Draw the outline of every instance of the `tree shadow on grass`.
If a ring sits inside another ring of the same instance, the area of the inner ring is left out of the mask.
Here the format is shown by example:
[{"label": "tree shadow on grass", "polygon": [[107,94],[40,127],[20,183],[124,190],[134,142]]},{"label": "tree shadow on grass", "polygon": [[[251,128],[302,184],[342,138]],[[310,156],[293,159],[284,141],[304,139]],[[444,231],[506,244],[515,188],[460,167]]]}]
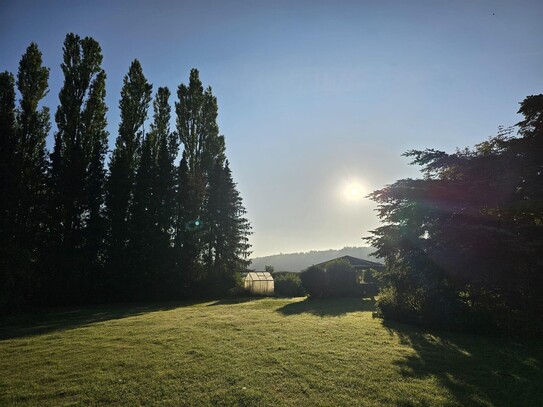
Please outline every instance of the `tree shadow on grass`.
[{"label": "tree shadow on grass", "polygon": [[35,312],[4,317],[0,319],[0,341],[10,339],[33,336],[54,332],[62,331],[90,325],[95,323],[135,316],[158,311],[164,311],[186,306],[192,305],[199,302],[191,301],[180,302],[145,304],[113,304],[94,306],[62,308],[52,308]]},{"label": "tree shadow on grass", "polygon": [[232,298],[228,298],[217,300],[207,305],[208,306],[232,305],[250,302],[258,301],[268,297],[258,297],[254,296],[256,297],[246,297]]},{"label": "tree shadow on grass", "polygon": [[477,406],[481,405],[504,406],[543,406],[543,347],[536,341],[515,342],[507,339],[475,335],[431,332],[412,326],[387,321],[382,323],[392,336],[397,336],[402,344],[411,348],[415,351],[394,362],[399,368],[404,377],[413,379],[432,378],[448,391],[455,403],[460,406]]},{"label": "tree shadow on grass", "polygon": [[344,315],[348,313],[357,312],[371,312],[375,311],[375,299],[344,298],[330,299],[309,299],[309,298],[302,301],[294,302],[285,305],[276,311],[286,316],[295,315],[306,313],[322,317],[336,317]]}]

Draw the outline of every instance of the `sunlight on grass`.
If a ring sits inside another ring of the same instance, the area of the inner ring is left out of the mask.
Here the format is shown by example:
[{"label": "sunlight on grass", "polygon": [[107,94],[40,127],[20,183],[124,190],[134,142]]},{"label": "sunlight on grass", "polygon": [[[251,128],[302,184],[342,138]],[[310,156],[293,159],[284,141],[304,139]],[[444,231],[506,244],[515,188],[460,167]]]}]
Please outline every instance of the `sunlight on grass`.
[{"label": "sunlight on grass", "polygon": [[313,405],[317,406],[346,405],[378,406],[383,405],[543,405],[541,389],[543,352],[538,343],[513,343],[494,338],[424,332],[401,324],[383,324],[381,320],[372,318],[373,302],[358,300],[309,301],[300,299],[244,299],[150,306],[97,307],[18,318],[8,322],[0,330],[0,405],[151,405]]}]

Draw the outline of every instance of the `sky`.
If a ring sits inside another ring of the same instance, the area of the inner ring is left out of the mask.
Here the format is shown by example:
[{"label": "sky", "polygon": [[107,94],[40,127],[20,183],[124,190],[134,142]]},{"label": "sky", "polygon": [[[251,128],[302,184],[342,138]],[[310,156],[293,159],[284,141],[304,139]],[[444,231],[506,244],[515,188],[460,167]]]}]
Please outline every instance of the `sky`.
[{"label": "sky", "polygon": [[419,176],[419,171],[401,154],[410,149],[433,148],[451,152],[458,147],[472,146],[495,134],[499,125],[509,126],[519,122],[518,105],[527,95],[543,93],[543,1],[530,1],[295,1],[208,1],[74,0],[58,1],[0,0],[0,69],[16,73],[20,57],[33,40],[43,53],[44,65],[50,67],[50,91],[44,102],[54,114],[63,80],[60,67],[64,37],[70,32],[95,38],[102,47],[107,78],[108,127],[112,149],[119,123],[118,103],[123,79],[133,58],[140,59],[146,76],[155,87],[168,86],[174,95],[179,84],[187,82],[190,68],[198,68],[203,83],[212,87],[219,104],[219,126],[226,139],[227,156],[253,228],[251,239],[253,257],[283,253],[366,245],[362,238],[379,225],[374,203],[364,196],[398,179]]}]

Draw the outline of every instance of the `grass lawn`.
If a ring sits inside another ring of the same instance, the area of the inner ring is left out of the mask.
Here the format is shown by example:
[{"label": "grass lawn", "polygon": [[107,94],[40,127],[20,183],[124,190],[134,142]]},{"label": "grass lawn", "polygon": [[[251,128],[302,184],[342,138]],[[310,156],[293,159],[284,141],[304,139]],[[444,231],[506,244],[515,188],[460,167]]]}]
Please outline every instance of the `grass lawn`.
[{"label": "grass lawn", "polygon": [[41,314],[25,315],[3,321],[0,331],[0,405],[116,405],[231,406],[342,406],[435,406],[543,406],[543,348],[540,341],[517,342],[489,337],[430,332],[399,324],[384,324],[382,320],[372,318],[373,301],[352,299],[313,301],[298,299],[244,299],[206,302],[150,305],[122,305],[54,310]]}]

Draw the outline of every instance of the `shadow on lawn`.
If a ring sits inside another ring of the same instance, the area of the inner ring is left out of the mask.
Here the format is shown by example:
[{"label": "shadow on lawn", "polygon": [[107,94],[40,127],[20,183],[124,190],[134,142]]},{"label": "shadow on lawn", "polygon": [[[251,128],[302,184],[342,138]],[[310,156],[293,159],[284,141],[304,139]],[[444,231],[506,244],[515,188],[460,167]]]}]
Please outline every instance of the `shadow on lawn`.
[{"label": "shadow on lawn", "polygon": [[263,299],[267,297],[240,297],[238,298],[229,298],[217,300],[207,305],[208,306],[230,305],[232,305],[250,302],[262,300]]},{"label": "shadow on lawn", "polygon": [[307,313],[322,317],[334,317],[343,315],[348,313],[364,311],[369,312],[375,311],[375,299],[341,298],[338,299],[306,299],[302,301],[290,303],[278,309],[277,312],[278,312],[286,316]]},{"label": "shadow on lawn", "polygon": [[451,395],[458,404],[463,406],[482,405],[505,406],[543,406],[543,347],[536,341],[518,343],[500,338],[463,334],[426,332],[422,329],[394,322],[383,322],[391,336],[397,336],[401,343],[412,348],[415,352],[395,362],[405,377],[417,379],[431,377],[437,380]]},{"label": "shadow on lawn", "polygon": [[140,304],[112,304],[96,306],[90,306],[78,308],[53,308],[38,312],[13,316],[9,317],[5,317],[0,320],[0,341],[3,340],[37,335],[54,332],[67,330],[90,325],[96,323],[113,320],[145,314],[151,312],[169,310],[194,304],[196,302],[187,302],[180,303]]}]

